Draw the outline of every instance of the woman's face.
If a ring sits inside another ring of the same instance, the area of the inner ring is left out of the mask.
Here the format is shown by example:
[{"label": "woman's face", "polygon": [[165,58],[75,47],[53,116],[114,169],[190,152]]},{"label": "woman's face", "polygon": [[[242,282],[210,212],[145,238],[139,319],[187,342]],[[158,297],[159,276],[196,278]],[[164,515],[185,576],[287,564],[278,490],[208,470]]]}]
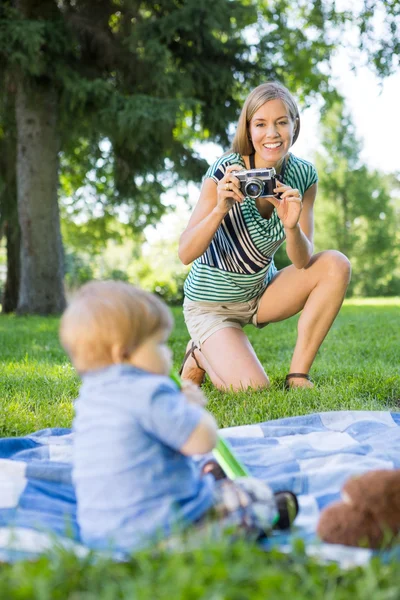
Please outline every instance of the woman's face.
[{"label": "woman's face", "polygon": [[258,156],[257,167],[273,167],[280,163],[288,152],[291,145],[295,129],[295,124],[291,118],[288,110],[282,100],[278,99],[274,99],[266,102],[256,111],[251,120],[249,126],[249,134],[253,144],[255,151]]}]

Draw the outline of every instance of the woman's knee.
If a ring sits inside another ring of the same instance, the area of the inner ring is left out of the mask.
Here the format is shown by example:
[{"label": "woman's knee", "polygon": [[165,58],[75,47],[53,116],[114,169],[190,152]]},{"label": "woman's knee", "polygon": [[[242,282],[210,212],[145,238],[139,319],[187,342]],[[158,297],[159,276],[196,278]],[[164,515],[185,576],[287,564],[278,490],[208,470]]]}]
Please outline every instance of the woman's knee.
[{"label": "woman's knee", "polygon": [[321,253],[320,256],[323,277],[329,280],[337,279],[348,285],[351,277],[351,264],[349,260],[342,252],[335,250],[328,250]]}]

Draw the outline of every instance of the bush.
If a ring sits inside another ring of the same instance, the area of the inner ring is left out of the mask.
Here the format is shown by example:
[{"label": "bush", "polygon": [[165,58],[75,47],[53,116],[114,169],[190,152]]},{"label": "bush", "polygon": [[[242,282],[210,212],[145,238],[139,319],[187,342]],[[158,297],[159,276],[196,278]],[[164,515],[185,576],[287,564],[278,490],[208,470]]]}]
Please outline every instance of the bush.
[{"label": "bush", "polygon": [[88,281],[92,280],[94,277],[94,273],[92,268],[90,265],[82,256],[70,251],[66,251],[64,260],[65,278],[65,284],[68,289],[73,289],[79,287]]},{"label": "bush", "polygon": [[155,280],[150,290],[163,299],[168,305],[182,305],[184,296],[183,288],[186,275],[185,273],[181,273],[174,275],[168,280]]}]

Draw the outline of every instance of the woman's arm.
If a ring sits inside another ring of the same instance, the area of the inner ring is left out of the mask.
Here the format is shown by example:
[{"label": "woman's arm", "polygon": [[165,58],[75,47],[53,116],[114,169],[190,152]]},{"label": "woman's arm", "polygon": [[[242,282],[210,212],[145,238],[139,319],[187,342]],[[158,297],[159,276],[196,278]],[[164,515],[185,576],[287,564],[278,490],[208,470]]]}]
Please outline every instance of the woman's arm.
[{"label": "woman's arm", "polygon": [[[185,265],[189,264],[204,253],[209,246],[216,231],[227,213],[235,202],[243,202],[244,196],[240,191],[239,182],[232,172],[244,168],[239,165],[232,165],[227,167],[224,177],[220,181],[217,185],[213,179],[208,178],[204,181],[199,199],[186,228],[180,237],[178,253],[180,259]],[[225,190],[226,185],[230,186],[232,190]]]},{"label": "woman's arm", "polygon": [[284,227],[286,236],[286,251],[289,258],[294,266],[299,269],[306,267],[310,260],[313,252],[313,208],[317,190],[317,184],[312,184],[306,191],[302,199],[299,190],[278,182],[274,191],[280,194],[280,198],[272,197],[268,200],[273,204]]},{"label": "woman's arm", "polygon": [[317,184],[315,183],[308,188],[305,193],[302,202],[302,208],[299,220],[294,227],[285,227],[286,241],[286,251],[289,258],[295,267],[299,269],[306,267],[310,260],[313,253],[313,243],[314,221],[313,211],[317,190]]},{"label": "woman's arm", "polygon": [[178,255],[183,264],[187,265],[203,254],[210,244],[215,233],[226,214],[217,207],[217,185],[212,179],[207,178],[203,184],[200,196],[186,228],[183,232],[180,238],[179,243]]}]

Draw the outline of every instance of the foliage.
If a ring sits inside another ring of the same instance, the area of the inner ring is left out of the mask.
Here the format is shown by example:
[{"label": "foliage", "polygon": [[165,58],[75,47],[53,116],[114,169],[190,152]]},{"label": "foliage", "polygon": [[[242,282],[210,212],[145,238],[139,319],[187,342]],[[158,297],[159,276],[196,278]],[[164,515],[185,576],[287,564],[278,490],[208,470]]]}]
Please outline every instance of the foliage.
[{"label": "foliage", "polygon": [[[32,78],[49,77],[60,90],[60,117],[63,136],[63,154],[66,169],[74,169],[90,181],[100,182],[111,173],[114,181],[107,193],[96,184],[96,194],[105,195],[109,203],[131,200],[132,222],[140,226],[139,216],[157,204],[162,187],[161,174],[166,171],[165,158],[177,174],[191,177],[198,176],[203,169],[189,145],[180,142],[180,132],[187,138],[187,132],[204,131],[226,139],[225,129],[237,104],[225,108],[225,117],[221,118],[220,96],[231,93],[235,69],[243,73],[251,64],[243,55],[246,47],[242,38],[242,29],[256,18],[253,7],[241,2],[228,3],[224,0],[178,3],[166,1],[158,5],[127,0],[117,6],[110,0],[96,2],[96,19],[93,18],[93,3],[89,0],[59,2],[57,6],[51,1],[31,5],[31,13],[24,15],[6,2],[0,34],[0,51],[11,69],[19,68]],[[98,143],[105,138],[111,141],[112,152],[101,153]]]},{"label": "foliage", "polygon": [[321,68],[328,60],[332,47],[326,40],[326,27],[319,10],[302,2],[297,15],[287,1],[277,0],[269,5],[246,0],[191,0],[185,3],[166,0],[158,4],[126,0],[117,5],[111,0],[98,0],[95,20],[91,0],[63,1],[56,4],[51,0],[29,5],[25,14],[14,8],[12,1],[5,1],[0,13],[0,55],[11,71],[19,70],[35,80],[49,78],[60,92],[59,114],[62,137],[61,167],[63,194],[81,206],[85,191],[95,196],[103,213],[109,211],[115,215],[115,207],[123,201],[129,208],[128,213],[131,224],[140,230],[148,223],[158,221],[165,210],[160,198],[163,191],[181,179],[200,179],[206,167],[193,148],[194,140],[214,140],[226,147],[229,142],[228,127],[237,117],[242,101],[251,87],[267,79],[278,78],[307,97],[317,90],[327,95],[329,78]]},{"label": "foliage", "polygon": [[108,219],[109,239],[92,237],[90,226],[86,229],[87,224],[79,226],[75,225],[68,220],[64,221],[65,243],[65,279],[68,293],[72,291],[90,279],[118,279],[128,281],[158,295],[171,305],[181,304],[183,300],[183,287],[188,269],[182,265],[178,258],[177,240],[174,234],[157,233],[158,239],[150,244],[146,242],[144,236],[135,236],[129,231],[129,227],[122,225],[115,220]]},{"label": "foliage", "polygon": [[377,2],[373,0],[364,0],[358,15],[354,15],[359,23],[360,39],[360,48],[365,51],[374,68],[378,75],[383,76],[387,76],[395,72],[399,65],[400,49],[400,3],[396,0],[381,0]]},{"label": "foliage", "polygon": [[65,283],[68,290],[72,290],[95,278],[91,262],[90,260],[85,261],[80,255],[66,249],[64,256]]},{"label": "foliage", "polygon": [[[61,192],[70,210],[70,219],[83,217],[88,229],[100,244],[111,234],[105,223],[108,217],[121,218],[120,205],[124,206],[124,219],[136,235],[148,224],[158,222],[167,209],[161,194],[180,180],[199,180],[205,169],[204,163],[194,149],[194,141],[213,140],[228,147],[230,124],[236,120],[240,106],[249,88],[267,79],[278,78],[308,103],[319,94],[329,105],[335,97],[329,78],[329,59],[336,45],[341,42],[346,24],[359,25],[361,47],[368,50],[379,73],[385,75],[392,71],[399,50],[397,32],[398,3],[394,0],[382,0],[381,4],[365,0],[362,9],[339,11],[332,0],[313,2],[302,0],[294,4],[288,0],[273,0],[267,3],[256,0],[163,0],[157,3],[132,0],[58,0],[22,1],[4,0],[0,6],[0,70],[6,77],[13,95],[17,79],[23,78],[38,86],[52,87],[57,93],[61,152]],[[376,19],[383,15],[385,35],[377,37]],[[15,153],[15,137],[7,127],[9,153]],[[12,109],[0,106],[0,122],[5,118]],[[0,164],[0,188],[4,180],[6,170]],[[0,213],[5,213],[4,195],[0,200]],[[11,197],[11,208],[15,214],[16,199]]]},{"label": "foliage", "polygon": [[319,249],[334,247],[345,253],[351,261],[353,269],[350,291],[358,295],[400,294],[400,263],[397,250],[400,219],[400,198],[392,195],[396,192],[393,185],[395,176],[386,176],[374,170],[370,170],[360,162],[361,143],[356,137],[353,123],[350,116],[344,112],[342,103],[338,101],[325,115],[322,120],[323,151],[318,154],[316,162],[319,178],[319,192],[315,210],[316,245]]}]

